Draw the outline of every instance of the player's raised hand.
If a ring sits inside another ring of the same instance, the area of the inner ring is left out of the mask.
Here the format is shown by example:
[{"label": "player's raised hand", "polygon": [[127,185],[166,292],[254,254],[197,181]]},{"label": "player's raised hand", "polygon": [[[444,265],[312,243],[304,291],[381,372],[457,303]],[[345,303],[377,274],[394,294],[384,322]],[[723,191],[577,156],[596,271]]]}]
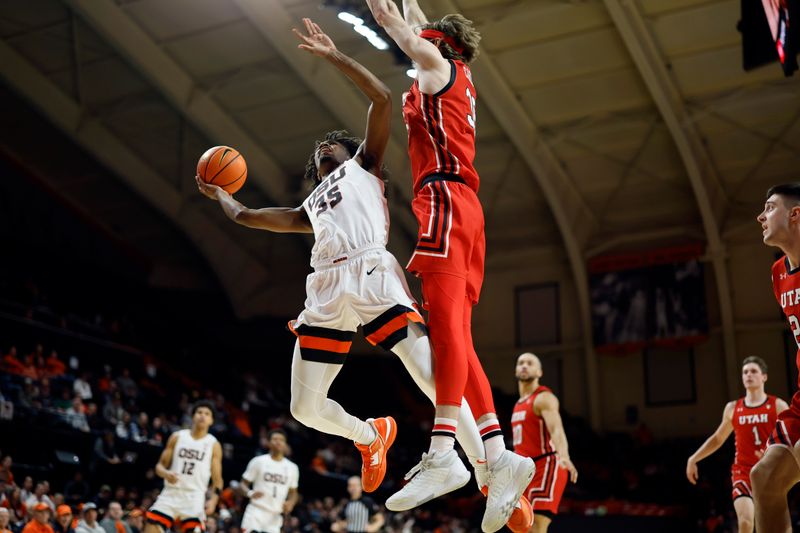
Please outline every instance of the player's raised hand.
[{"label": "player's raised hand", "polygon": [[206,183],[196,174],[195,178],[199,191],[204,195],[209,198],[214,200],[218,200],[220,194],[229,194],[221,188],[215,185]]},{"label": "player's raised hand", "polygon": [[696,485],[698,478],[698,472],[697,463],[690,458],[687,462],[686,471],[687,479],[691,484]]},{"label": "player's raised hand", "polygon": [[570,479],[572,483],[576,483],[578,478],[578,472],[576,468],[572,462],[570,458],[559,457],[559,466],[566,469],[569,473]]},{"label": "player's raised hand", "polygon": [[320,57],[324,57],[337,50],[335,45],[329,36],[322,31],[320,27],[309,18],[303,18],[306,31],[306,35],[294,28],[292,30],[301,41],[297,47]]}]

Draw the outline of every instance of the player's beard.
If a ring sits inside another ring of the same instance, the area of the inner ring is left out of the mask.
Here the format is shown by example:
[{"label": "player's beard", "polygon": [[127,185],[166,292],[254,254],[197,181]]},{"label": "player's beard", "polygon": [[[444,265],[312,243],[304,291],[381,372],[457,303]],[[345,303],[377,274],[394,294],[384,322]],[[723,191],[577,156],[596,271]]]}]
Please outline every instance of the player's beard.
[{"label": "player's beard", "polygon": [[530,376],[525,378],[518,377],[517,380],[522,383],[528,384],[534,381],[535,378]]}]

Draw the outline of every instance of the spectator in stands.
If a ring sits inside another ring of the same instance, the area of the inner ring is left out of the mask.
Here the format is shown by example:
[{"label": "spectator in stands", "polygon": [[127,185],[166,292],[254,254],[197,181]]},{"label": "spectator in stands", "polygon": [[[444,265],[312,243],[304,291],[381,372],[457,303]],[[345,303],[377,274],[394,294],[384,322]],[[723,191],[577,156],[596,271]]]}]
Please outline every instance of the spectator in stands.
[{"label": "spectator in stands", "polygon": [[100,522],[100,526],[105,530],[105,533],[132,533],[127,523],[122,520],[123,514],[121,503],[113,501],[108,505],[108,509],[105,518]]},{"label": "spectator in stands", "polygon": [[40,380],[39,389],[39,408],[49,409],[49,408],[53,407],[54,403],[52,396],[51,386],[49,377],[44,377]]},{"label": "spectator in stands", "polygon": [[111,465],[119,464],[121,461],[117,453],[114,434],[114,431],[106,430],[102,437],[98,437],[95,442],[94,449],[94,454],[96,461]]},{"label": "spectator in stands", "polygon": [[113,380],[110,365],[104,365],[104,369],[103,376],[98,379],[97,384],[97,388],[99,392],[103,394],[107,394],[111,393],[112,389]]},{"label": "spectator in stands", "polygon": [[8,373],[16,375],[22,375],[24,368],[22,363],[17,354],[17,350],[16,346],[11,346],[3,359],[3,370]]},{"label": "spectator in stands", "polygon": [[49,484],[45,481],[36,484],[33,494],[26,500],[25,504],[29,511],[35,510],[35,507],[40,503],[44,503],[52,511],[56,510],[51,498],[47,495]]},{"label": "spectator in stands", "polygon": [[46,361],[45,371],[48,377],[58,377],[63,376],[66,372],[66,366],[59,358],[56,350],[52,350]]},{"label": "spectator in stands", "polygon": [[33,507],[33,519],[28,522],[23,529],[21,533],[55,533],[49,522],[50,521],[51,507],[47,504],[43,502],[38,502]]},{"label": "spectator in stands", "polygon": [[136,422],[131,424],[130,435],[131,439],[137,442],[145,442],[149,440],[149,418],[147,412],[141,411],[137,417]]},{"label": "spectator in stands", "polygon": [[32,380],[37,380],[39,376],[36,368],[33,354],[25,355],[23,362],[21,375]]},{"label": "spectator in stands", "polygon": [[138,395],[138,388],[136,382],[131,377],[129,368],[123,368],[121,376],[117,380],[117,384],[124,397],[128,399],[135,399]]},{"label": "spectator in stands", "polygon": [[144,527],[144,514],[142,510],[137,508],[135,508],[129,512],[126,519],[126,523],[131,533],[141,533]]},{"label": "spectator in stands", "polygon": [[83,474],[81,470],[76,470],[73,475],[73,479],[69,481],[65,484],[64,491],[66,501],[71,505],[76,505],[81,502],[86,500],[89,495],[89,487],[83,477]]},{"label": "spectator in stands", "polygon": [[87,401],[93,399],[92,389],[90,383],[90,374],[87,372],[85,372],[73,382],[73,391],[76,395],[80,396],[82,400]]},{"label": "spectator in stands", "polygon": [[92,501],[84,504],[82,511],[83,519],[78,524],[76,528],[76,533],[105,533],[105,531],[97,522],[97,507]]},{"label": "spectator in stands", "polygon": [[21,497],[23,502],[28,500],[33,494],[33,490],[34,486],[33,479],[31,476],[26,476],[23,482],[21,489],[20,497]]},{"label": "spectator in stands", "polygon": [[53,525],[54,533],[76,533],[72,526],[73,522],[73,517],[72,510],[69,505],[62,504],[57,507],[56,512],[56,518]]},{"label": "spectator in stands", "polygon": [[122,416],[118,421],[115,428],[116,436],[121,439],[126,440],[131,439],[131,433],[132,419],[130,413],[126,411],[123,411]]},{"label": "spectator in stands", "polygon": [[0,533],[12,533],[9,528],[10,520],[10,513],[8,509],[4,507],[0,507]]},{"label": "spectator in stands", "polygon": [[83,432],[90,432],[90,427],[85,412],[85,408],[82,400],[79,396],[75,396],[72,401],[72,405],[70,407],[65,413],[65,418],[68,424],[70,424],[73,428]]},{"label": "spectator in stands", "polygon": [[34,381],[36,378],[25,377],[23,387],[19,394],[18,398],[20,407],[21,407],[25,410],[34,410],[40,408],[39,395],[39,390]]},{"label": "spectator in stands", "polygon": [[6,494],[6,499],[2,502],[2,506],[8,509],[11,515],[11,522],[14,523],[27,519],[27,508],[24,501],[21,497],[21,489],[18,487],[11,487]]},{"label": "spectator in stands", "polygon": [[14,485],[14,477],[11,469],[13,462],[11,455],[7,455],[2,458],[2,462],[0,462],[0,482],[10,485]]},{"label": "spectator in stands", "polygon": [[103,409],[103,417],[106,423],[112,427],[115,427],[122,418],[125,412],[124,407],[123,409],[121,394],[117,391],[112,395],[112,399],[106,403]]},{"label": "spectator in stands", "polygon": [[89,426],[92,430],[96,430],[100,429],[102,425],[102,421],[98,412],[98,408],[96,403],[92,402],[85,403],[86,411],[86,416]]},{"label": "spectator in stands", "polygon": [[109,504],[112,500],[111,488],[108,484],[103,484],[100,488],[97,495],[95,496],[94,501],[100,509],[107,509]]}]

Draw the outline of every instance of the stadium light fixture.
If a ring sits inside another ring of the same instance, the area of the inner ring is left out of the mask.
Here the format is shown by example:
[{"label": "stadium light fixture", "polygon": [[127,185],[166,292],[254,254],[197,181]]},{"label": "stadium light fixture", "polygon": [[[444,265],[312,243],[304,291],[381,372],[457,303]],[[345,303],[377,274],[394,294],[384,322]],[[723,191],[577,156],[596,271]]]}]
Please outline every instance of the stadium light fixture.
[{"label": "stadium light fixture", "polygon": [[353,26],[354,31],[365,37],[374,47],[380,50],[387,50],[389,47],[388,43],[382,38],[372,29],[364,24],[364,20],[348,12],[343,11],[338,14],[339,19]]}]

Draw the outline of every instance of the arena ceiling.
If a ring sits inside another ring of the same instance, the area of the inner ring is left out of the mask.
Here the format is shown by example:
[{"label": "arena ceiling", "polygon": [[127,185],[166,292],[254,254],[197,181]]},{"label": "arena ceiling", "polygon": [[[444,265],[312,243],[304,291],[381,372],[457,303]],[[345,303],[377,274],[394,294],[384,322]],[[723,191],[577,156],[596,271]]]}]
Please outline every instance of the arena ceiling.
[{"label": "arena ceiling", "polygon": [[[623,248],[689,239],[706,241],[718,284],[727,287],[726,244],[748,237],[767,185],[796,178],[800,162],[800,90],[797,77],[785,80],[777,64],[746,73],[741,68],[738,0],[421,0],[430,16],[457,11],[474,20],[483,35],[481,55],[473,67],[479,96],[477,166],[482,178],[481,196],[486,212],[490,268],[535,249],[556,250],[571,265],[581,305],[585,338],[590,339],[585,262],[590,256]],[[310,241],[301,237],[271,236],[226,224],[216,206],[197,195],[191,180],[194,160],[211,144],[233,144],[245,154],[251,173],[240,199],[253,206],[298,204],[305,192],[299,179],[313,139],[331,128],[363,129],[366,102],[357,90],[327,65],[297,50],[290,28],[309,15],[329,32],[340,48],[369,67],[391,87],[397,99],[409,84],[405,65],[396,63],[391,54],[375,49],[317,0],[7,0],[0,2],[0,62],[4,82],[100,162],[136,194],[116,202],[147,202],[167,218],[205,257],[241,315],[291,312],[300,299]],[[410,196],[404,127],[397,111],[387,161],[395,179],[391,190],[392,248],[402,260],[408,255],[416,228],[408,207]],[[82,176],[82,187],[69,187],[67,175],[53,178],[74,201],[89,205],[106,176]],[[733,348],[732,318],[722,313],[727,352]],[[128,240],[138,239],[120,219],[113,226]],[[103,216],[123,217],[123,207]]]}]

